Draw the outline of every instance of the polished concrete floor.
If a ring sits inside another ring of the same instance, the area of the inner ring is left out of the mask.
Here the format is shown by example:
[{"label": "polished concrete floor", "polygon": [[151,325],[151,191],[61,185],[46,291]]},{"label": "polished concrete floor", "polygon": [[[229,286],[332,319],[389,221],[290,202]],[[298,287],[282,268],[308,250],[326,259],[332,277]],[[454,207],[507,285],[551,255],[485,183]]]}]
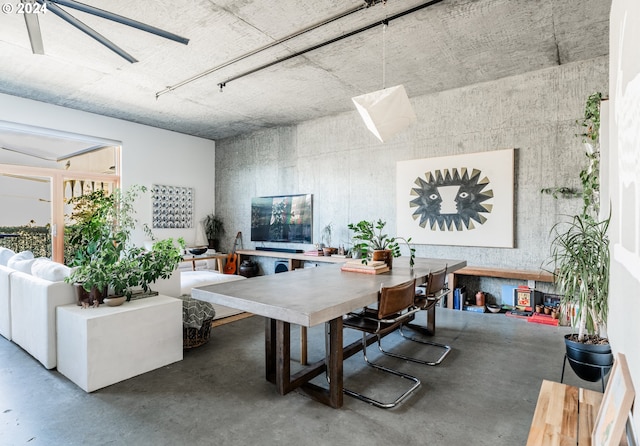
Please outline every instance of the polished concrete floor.
[{"label": "polished concrete floor", "polygon": [[[214,328],[210,343],[186,353],[182,361],[88,394],[54,370],[46,370],[16,345],[0,337],[0,445],[308,445],[510,445],[525,444],[540,384],[543,379],[560,380],[564,351],[563,335],[568,328],[534,324],[496,314],[478,314],[437,308],[438,332],[434,340],[452,345],[453,351],[440,366],[430,367],[381,356],[374,347],[369,349],[370,358],[420,377],[423,385],[404,404],[392,410],[382,410],[345,395],[344,407],[336,410],[320,404],[297,392],[280,396],[264,378],[264,319],[256,316]],[[405,381],[363,365],[362,354],[345,360],[345,386],[375,395]],[[392,333],[385,341],[385,346],[426,358],[433,353]],[[319,359],[323,356],[323,328],[310,329],[310,360]],[[581,381],[568,368],[564,382],[598,390],[600,384]],[[358,339],[358,333],[345,330],[345,341]]]}]

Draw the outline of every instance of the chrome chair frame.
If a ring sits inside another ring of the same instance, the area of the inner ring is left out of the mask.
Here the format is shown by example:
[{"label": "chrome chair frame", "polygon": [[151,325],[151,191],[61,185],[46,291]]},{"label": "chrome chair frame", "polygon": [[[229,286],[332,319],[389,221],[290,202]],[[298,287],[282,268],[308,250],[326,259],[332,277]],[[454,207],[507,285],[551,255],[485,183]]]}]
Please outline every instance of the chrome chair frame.
[{"label": "chrome chair frame", "polygon": [[432,329],[415,324],[405,323],[401,324],[399,328],[399,332],[404,338],[414,342],[437,347],[443,350],[442,354],[436,359],[432,361],[407,356],[383,350],[381,344],[379,347],[382,353],[394,357],[429,366],[437,366],[447,357],[451,350],[451,346],[410,336],[404,333],[403,328],[407,327],[424,335],[431,336],[435,333],[435,307],[440,300],[450,291],[446,284],[446,265],[444,269],[429,274],[425,287],[425,296],[417,295],[415,299],[416,308],[420,311],[427,311],[427,317],[431,319],[429,323],[432,327]]},{"label": "chrome chair frame", "polygon": [[[416,377],[397,370],[386,367],[370,361],[367,355],[367,345],[368,335],[376,335],[379,349],[382,336],[394,331],[404,322],[412,318],[419,309],[414,306],[415,280],[413,280],[394,287],[382,287],[379,293],[378,310],[366,307],[359,312],[347,314],[343,321],[343,327],[362,331],[362,346],[363,356],[366,364],[374,368],[413,382],[410,388],[405,391],[392,402],[383,402],[346,388],[342,389],[344,393],[350,396],[361,400],[377,407],[387,409],[395,407],[403,401],[421,385],[420,380]],[[385,300],[391,293],[404,294],[402,299],[404,303],[391,309]]]}]

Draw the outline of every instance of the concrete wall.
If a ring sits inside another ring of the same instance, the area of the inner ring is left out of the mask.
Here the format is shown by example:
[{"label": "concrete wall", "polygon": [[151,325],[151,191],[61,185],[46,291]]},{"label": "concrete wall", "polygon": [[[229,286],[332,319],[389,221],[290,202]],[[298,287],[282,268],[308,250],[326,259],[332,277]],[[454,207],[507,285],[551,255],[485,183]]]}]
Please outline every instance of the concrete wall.
[{"label": "concrete wall", "polygon": [[[640,252],[640,139],[638,133],[640,126],[640,60],[637,56],[640,45],[640,4],[635,0],[614,0],[612,4],[610,30],[610,109],[609,143],[611,154],[609,162],[610,181],[609,186],[612,209],[612,220],[610,226],[612,253],[608,330],[614,352],[621,352],[626,355],[637,395],[640,390],[640,356],[638,346],[640,335]],[[636,432],[640,432],[640,424],[636,410]]]},{"label": "concrete wall", "polygon": [[[266,130],[217,142],[216,159],[216,209],[225,216],[230,238],[238,231],[243,231],[245,247],[250,247],[250,199],[256,196],[301,193],[314,193],[314,241],[321,241],[320,230],[331,221],[335,227],[334,244],[349,244],[348,223],[366,219],[385,218],[392,235],[396,228],[395,173],[397,161],[504,149],[516,148],[515,177],[515,248],[476,248],[453,246],[417,245],[417,255],[444,258],[464,258],[472,265],[479,265],[533,269],[539,268],[548,255],[548,233],[560,214],[577,212],[581,199],[555,199],[540,193],[540,189],[553,186],[580,186],[578,174],[584,159],[577,121],[581,117],[586,99],[594,91],[608,92],[608,58],[599,58],[426,96],[411,98],[419,121],[407,131],[382,144],[368,131],[356,111],[306,122],[296,126]],[[499,299],[501,285],[512,282],[482,280],[468,286],[487,291]],[[272,272],[271,264],[265,261],[264,272]]]},{"label": "concrete wall", "polygon": [[[184,237],[187,243],[194,244],[198,238],[199,243],[206,243],[199,222],[207,214],[215,210],[214,201],[215,145],[213,141],[125,121],[11,96],[0,94],[0,120],[93,136],[122,142],[121,183],[124,189],[136,183],[150,187],[154,184],[163,184],[176,186],[191,187],[195,188],[195,227],[188,229],[164,229],[154,230],[154,234],[159,238]],[[150,193],[140,198],[137,216],[141,222],[151,224],[152,210]],[[141,244],[144,240],[144,233],[138,232],[135,241]],[[0,159],[0,164],[12,161]]]}]

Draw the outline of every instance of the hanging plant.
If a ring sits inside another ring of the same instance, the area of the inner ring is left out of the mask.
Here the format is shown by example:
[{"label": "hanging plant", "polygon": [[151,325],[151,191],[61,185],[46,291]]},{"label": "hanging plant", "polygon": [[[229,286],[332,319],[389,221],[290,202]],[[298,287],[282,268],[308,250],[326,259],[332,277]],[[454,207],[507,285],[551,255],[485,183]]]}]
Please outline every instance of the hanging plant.
[{"label": "hanging plant", "polygon": [[599,204],[600,182],[599,173],[600,151],[599,139],[600,131],[600,106],[602,99],[602,94],[599,92],[591,94],[586,103],[584,112],[584,116],[580,123],[585,129],[582,135],[586,150],[586,155],[588,162],[586,166],[580,173],[580,177],[582,185],[583,209],[583,215],[591,215],[596,219],[599,212]]}]

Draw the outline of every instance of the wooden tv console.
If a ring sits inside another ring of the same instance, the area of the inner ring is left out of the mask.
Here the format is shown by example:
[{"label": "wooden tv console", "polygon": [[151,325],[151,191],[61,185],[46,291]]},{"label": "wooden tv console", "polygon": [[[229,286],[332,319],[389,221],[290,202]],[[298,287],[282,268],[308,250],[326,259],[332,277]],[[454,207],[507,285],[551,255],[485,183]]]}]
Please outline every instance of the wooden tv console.
[{"label": "wooden tv console", "polygon": [[341,263],[346,262],[349,258],[328,256],[314,256],[306,255],[303,253],[296,253],[276,251],[250,250],[241,249],[236,251],[238,255],[238,260],[239,264],[246,258],[253,256],[270,257],[272,258],[287,259],[289,270],[292,270],[303,267],[305,261],[313,262],[336,263]]}]

